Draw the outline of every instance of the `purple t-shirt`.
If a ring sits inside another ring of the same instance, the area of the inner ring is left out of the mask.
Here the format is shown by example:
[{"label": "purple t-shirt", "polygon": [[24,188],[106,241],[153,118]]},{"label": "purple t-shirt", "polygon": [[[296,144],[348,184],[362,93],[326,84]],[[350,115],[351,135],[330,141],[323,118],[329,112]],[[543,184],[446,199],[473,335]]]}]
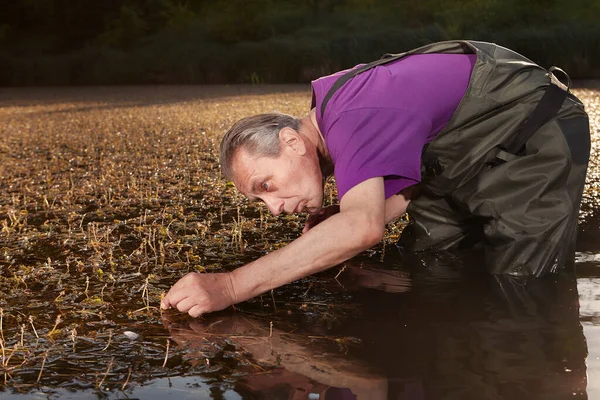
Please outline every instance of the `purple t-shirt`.
[{"label": "purple t-shirt", "polygon": [[424,145],[434,139],[454,114],[467,88],[471,73],[476,60],[476,55],[450,54],[422,54],[408,56],[385,65],[381,65],[359,74],[347,82],[335,93],[326,106],[325,115],[321,116],[321,103],[329,89],[344,71],[312,81],[313,95],[313,104],[316,108],[316,119],[335,167],[334,171],[340,200],[349,189],[366,180],[375,177],[384,177],[385,193],[386,198],[420,181],[421,154]]}]

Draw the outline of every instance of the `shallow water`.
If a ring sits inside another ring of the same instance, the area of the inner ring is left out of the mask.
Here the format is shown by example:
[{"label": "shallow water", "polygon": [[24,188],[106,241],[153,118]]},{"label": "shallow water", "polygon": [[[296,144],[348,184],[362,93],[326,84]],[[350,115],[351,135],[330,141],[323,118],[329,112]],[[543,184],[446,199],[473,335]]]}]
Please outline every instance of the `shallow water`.
[{"label": "shallow water", "polygon": [[328,272],[299,281],[228,310],[194,320],[173,312],[162,313],[156,308],[161,293],[189,270],[212,271],[229,270],[293,240],[300,232],[303,220],[294,217],[272,218],[257,206],[249,206],[219,175],[216,165],[216,145],[227,126],[246,114],[275,110],[301,115],[309,105],[310,94],[306,86],[174,87],[35,89],[0,90],[0,153],[2,181],[0,185],[0,289],[3,398],[107,398],[319,399],[506,399],[600,398],[600,228],[600,172],[598,154],[600,130],[600,85],[588,81],[575,90],[591,116],[593,148],[582,212],[577,258],[577,276],[560,275],[523,285],[506,278],[493,278],[480,273],[477,254],[436,254],[419,257],[401,256],[393,245],[400,226],[390,228],[383,244]]}]

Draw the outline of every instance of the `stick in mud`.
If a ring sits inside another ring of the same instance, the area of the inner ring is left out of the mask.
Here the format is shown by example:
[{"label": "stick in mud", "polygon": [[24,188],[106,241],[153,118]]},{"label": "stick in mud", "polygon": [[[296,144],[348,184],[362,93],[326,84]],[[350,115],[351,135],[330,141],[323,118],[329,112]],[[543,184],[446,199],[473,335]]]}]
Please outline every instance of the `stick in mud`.
[{"label": "stick in mud", "polygon": [[346,268],[345,264],[339,271],[338,274],[333,278],[336,279],[337,279]]},{"label": "stick in mud", "polygon": [[3,320],[4,312],[3,308],[0,308],[0,337],[2,341],[3,343],[4,341],[3,324]]},{"label": "stick in mud", "polygon": [[37,378],[36,383],[39,383],[41,379],[44,368],[46,361],[48,353],[46,352],[43,359],[41,368]]},{"label": "stick in mud", "polygon": [[108,341],[106,345],[101,351],[103,351],[107,350],[111,343],[112,338],[113,334],[113,330],[111,329],[109,329],[108,332],[109,332],[109,336]]},{"label": "stick in mud", "polygon": [[114,358],[112,358],[104,375],[102,379],[97,386],[96,389],[101,389],[102,386],[111,369],[114,362]]},{"label": "stick in mud", "polygon": [[132,372],[132,368],[130,367],[128,371],[128,374],[126,379],[121,388],[122,391],[124,391],[128,383]]},{"label": "stick in mud", "polygon": [[55,324],[52,329],[48,332],[46,336],[52,337],[50,336],[54,335],[57,330],[56,329],[59,324],[62,320],[62,318],[60,314],[56,316]]},{"label": "stick in mud", "polygon": [[164,361],[162,367],[164,368],[166,365],[168,360],[169,350],[170,341],[169,338],[167,338],[166,343],[166,351]]},{"label": "stick in mud", "polygon": [[75,352],[75,349],[77,337],[77,329],[76,331],[77,324],[71,331],[71,339],[73,343],[72,346],[73,352]]},{"label": "stick in mud", "polygon": [[275,313],[277,310],[277,309],[274,297],[274,292],[275,291],[271,290],[271,295],[273,303]]},{"label": "stick in mud", "polygon": [[29,317],[29,321],[32,327],[33,331],[36,336],[37,339],[39,339],[39,336],[37,332],[33,323],[33,318],[34,320],[33,316],[30,315]]},{"label": "stick in mud", "polygon": [[[5,369],[7,366],[6,362],[5,349],[5,343],[3,329],[3,320],[4,312],[3,308],[0,308],[0,343],[2,354],[2,364]],[[6,377],[5,375],[5,379],[6,381]]]}]

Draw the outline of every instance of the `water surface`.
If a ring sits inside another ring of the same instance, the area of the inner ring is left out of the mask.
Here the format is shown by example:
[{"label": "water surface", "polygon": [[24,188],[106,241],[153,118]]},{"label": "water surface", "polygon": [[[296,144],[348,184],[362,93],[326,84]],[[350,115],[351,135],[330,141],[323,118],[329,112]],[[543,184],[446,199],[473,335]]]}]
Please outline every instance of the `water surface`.
[{"label": "water surface", "polygon": [[[592,123],[592,157],[582,209],[576,275],[564,274],[526,283],[487,276],[476,253],[401,256],[394,245],[402,225],[390,227],[382,244],[344,264],[229,309],[193,320],[174,312],[161,313],[157,307],[162,293],[187,271],[228,271],[292,241],[301,231],[303,219],[293,216],[274,218],[259,206],[249,205],[220,175],[216,164],[219,139],[229,125],[245,115],[276,110],[301,115],[309,106],[310,94],[306,86],[158,87],[41,89],[3,89],[0,93],[0,294],[3,395],[7,398],[139,398],[276,399],[520,399],[600,398],[600,310],[597,299],[600,294],[600,170],[598,164],[600,125],[600,88],[596,82],[584,82],[574,91],[584,101]],[[329,186],[326,198],[331,202],[336,196]]]}]

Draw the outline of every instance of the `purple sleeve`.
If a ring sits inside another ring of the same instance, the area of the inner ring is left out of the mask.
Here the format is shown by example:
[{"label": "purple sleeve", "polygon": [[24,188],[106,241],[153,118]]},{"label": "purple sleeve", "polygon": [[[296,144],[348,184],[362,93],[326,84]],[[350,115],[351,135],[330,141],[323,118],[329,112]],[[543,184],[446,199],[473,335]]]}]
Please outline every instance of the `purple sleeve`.
[{"label": "purple sleeve", "polygon": [[376,177],[384,177],[385,193],[386,198],[396,194],[403,189],[420,181],[421,152],[432,126],[415,112],[390,108],[361,108],[341,113],[329,127],[326,142],[335,166],[335,176],[340,200],[351,188],[368,179]]}]

